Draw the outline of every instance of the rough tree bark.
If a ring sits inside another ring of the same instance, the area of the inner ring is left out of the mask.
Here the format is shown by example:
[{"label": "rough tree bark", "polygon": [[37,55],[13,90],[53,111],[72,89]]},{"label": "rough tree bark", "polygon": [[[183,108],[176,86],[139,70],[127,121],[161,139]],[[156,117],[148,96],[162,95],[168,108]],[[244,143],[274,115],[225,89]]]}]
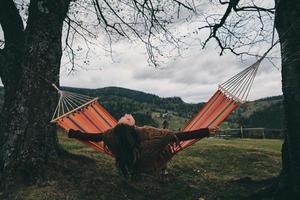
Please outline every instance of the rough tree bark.
[{"label": "rough tree bark", "polygon": [[43,79],[43,76],[52,82],[58,82],[61,56],[62,56],[61,39],[62,33],[63,21],[66,16],[70,2],[67,0],[53,1],[49,0],[31,0],[29,8],[27,25],[25,30],[19,13],[12,0],[0,0],[0,23],[4,32],[5,42],[5,47],[0,53],[0,73],[5,91],[4,104],[1,112],[0,127],[0,170],[3,186],[8,187],[16,181],[35,182],[42,179],[45,172],[44,166],[58,157],[59,149],[55,127],[49,124],[57,96],[50,84]]},{"label": "rough tree bark", "polygon": [[276,14],[275,18],[276,28],[279,34],[281,47],[282,67],[282,88],[284,99],[285,118],[286,130],[286,135],[282,149],[282,169],[278,191],[278,199],[291,199],[296,198],[296,196],[300,197],[300,61],[299,57],[300,53],[300,3],[296,0],[291,0],[287,1],[281,0],[276,0]]}]

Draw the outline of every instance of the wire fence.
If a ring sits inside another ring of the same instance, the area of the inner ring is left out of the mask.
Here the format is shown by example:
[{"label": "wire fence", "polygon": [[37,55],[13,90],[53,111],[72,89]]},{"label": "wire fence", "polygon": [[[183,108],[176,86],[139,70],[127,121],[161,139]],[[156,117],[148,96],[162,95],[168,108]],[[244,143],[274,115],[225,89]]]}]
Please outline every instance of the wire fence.
[{"label": "wire fence", "polygon": [[279,129],[259,128],[246,128],[240,127],[242,128],[234,129],[222,129],[217,133],[215,137],[224,138],[246,138],[265,139],[283,139],[284,135],[284,131],[283,129]]}]

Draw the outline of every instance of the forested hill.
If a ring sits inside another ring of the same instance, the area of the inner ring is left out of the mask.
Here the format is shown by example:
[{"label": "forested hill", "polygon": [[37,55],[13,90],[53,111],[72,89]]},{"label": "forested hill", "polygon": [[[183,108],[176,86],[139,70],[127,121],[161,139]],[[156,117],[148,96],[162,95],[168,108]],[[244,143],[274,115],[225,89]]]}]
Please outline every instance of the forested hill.
[{"label": "forested hill", "polygon": [[[170,128],[174,129],[178,129],[184,125],[199,109],[204,103],[194,104],[184,103],[181,98],[178,97],[162,98],[156,95],[128,89],[115,87],[105,87],[107,88],[93,89],[69,88],[62,88],[66,90],[91,96],[98,96],[101,103],[115,118],[118,118],[125,113],[132,113],[136,119],[138,125],[142,125],[147,124],[157,126],[161,126],[163,120],[169,120]],[[275,97],[270,97],[249,102],[237,109],[223,125],[231,127],[237,127],[241,124],[246,127],[282,128],[283,113],[282,102],[282,96],[277,96]],[[3,102],[3,88],[0,87],[0,107]]]}]

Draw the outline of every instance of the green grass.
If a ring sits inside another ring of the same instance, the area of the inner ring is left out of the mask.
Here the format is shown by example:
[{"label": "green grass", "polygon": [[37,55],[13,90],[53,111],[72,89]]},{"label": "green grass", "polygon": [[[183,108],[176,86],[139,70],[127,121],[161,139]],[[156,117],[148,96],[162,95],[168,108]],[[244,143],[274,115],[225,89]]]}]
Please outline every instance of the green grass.
[{"label": "green grass", "polygon": [[178,199],[197,200],[203,197],[205,200],[216,199],[227,200],[243,199],[269,186],[272,181],[269,181],[279,173],[281,163],[280,158],[281,140],[269,140],[239,139],[230,140],[216,139],[205,139],[176,155],[169,165],[169,170],[172,175],[169,181],[162,181],[157,177],[146,175],[136,182],[125,181],[118,173],[114,165],[114,160],[107,156],[97,152],[75,141],[62,136],[59,141],[69,153],[61,158],[58,168],[49,170],[52,179],[42,186],[38,186],[24,187],[15,194],[15,198],[28,200],[35,199],[83,200],[95,200],[106,199],[110,200],[131,199],[152,200],[161,199],[170,200]]}]

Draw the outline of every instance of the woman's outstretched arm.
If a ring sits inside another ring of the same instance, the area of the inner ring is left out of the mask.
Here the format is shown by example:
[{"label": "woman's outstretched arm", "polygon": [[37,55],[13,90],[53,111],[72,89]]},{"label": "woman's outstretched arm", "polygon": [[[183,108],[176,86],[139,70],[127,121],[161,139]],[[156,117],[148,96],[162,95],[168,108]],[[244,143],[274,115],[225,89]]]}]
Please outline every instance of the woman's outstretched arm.
[{"label": "woman's outstretched arm", "polygon": [[68,137],[71,138],[75,138],[80,140],[87,141],[99,142],[103,140],[103,136],[101,135],[104,133],[84,133],[80,131],[76,130],[70,129],[68,133]]},{"label": "woman's outstretched arm", "polygon": [[185,141],[193,139],[200,139],[205,137],[209,137],[210,135],[210,133],[215,133],[217,130],[217,128],[213,127],[215,128],[203,128],[191,131],[178,132],[174,134],[176,135],[176,136],[179,141]]}]

